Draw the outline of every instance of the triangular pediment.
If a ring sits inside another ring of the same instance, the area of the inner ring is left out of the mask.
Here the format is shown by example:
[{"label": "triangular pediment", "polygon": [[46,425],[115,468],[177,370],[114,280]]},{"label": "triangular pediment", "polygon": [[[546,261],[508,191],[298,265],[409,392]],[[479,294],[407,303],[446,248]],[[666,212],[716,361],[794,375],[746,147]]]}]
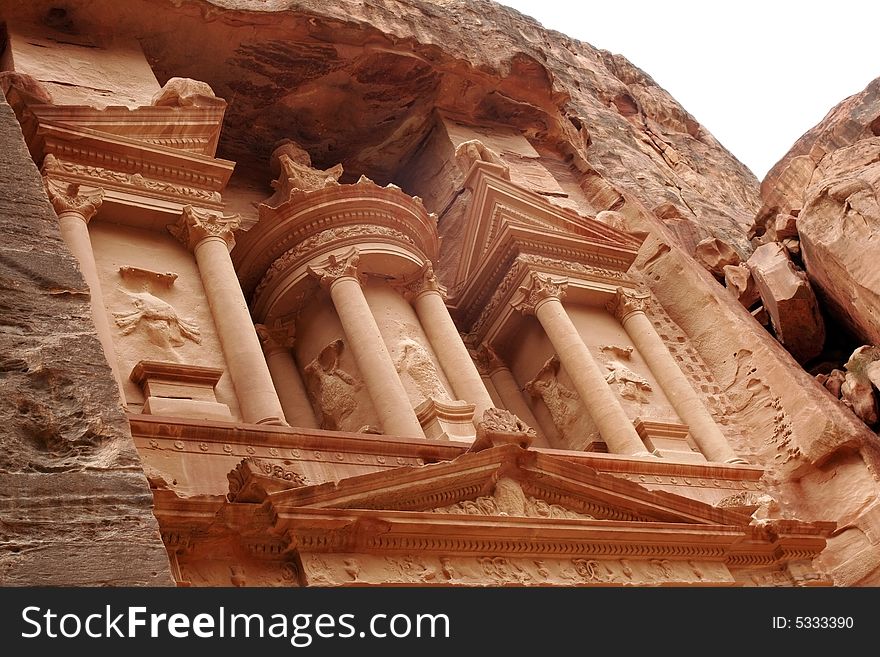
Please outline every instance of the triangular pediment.
[{"label": "triangular pediment", "polygon": [[305,508],[423,512],[460,516],[545,518],[559,520],[601,520],[729,525],[749,524],[749,517],[730,509],[720,509],[697,501],[661,491],[652,491],[633,482],[599,472],[586,465],[569,461],[559,456],[522,448],[514,444],[466,453],[451,461],[414,468],[400,468],[358,476],[314,486],[302,486],[268,492],[264,497],[276,512]]}]

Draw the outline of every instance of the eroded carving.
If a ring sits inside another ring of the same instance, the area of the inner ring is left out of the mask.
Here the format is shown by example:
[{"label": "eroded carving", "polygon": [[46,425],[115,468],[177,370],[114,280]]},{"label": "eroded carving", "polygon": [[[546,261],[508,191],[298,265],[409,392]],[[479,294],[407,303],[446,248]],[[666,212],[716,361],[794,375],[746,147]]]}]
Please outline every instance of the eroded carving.
[{"label": "eroded carving", "polygon": [[614,298],[606,304],[606,309],[617,319],[622,323],[629,316],[637,312],[645,313],[649,306],[650,302],[650,294],[617,287]]},{"label": "eroded carving", "polygon": [[605,380],[610,384],[616,384],[618,392],[622,398],[643,404],[649,402],[645,393],[652,391],[652,387],[646,379],[633,371],[617,360],[608,360],[605,365],[606,368],[609,372]]},{"label": "eroded carving", "polygon": [[530,272],[525,282],[518,290],[518,297],[510,304],[524,314],[534,314],[537,307],[542,303],[550,299],[563,300],[568,282],[566,278],[560,278],[534,272]]},{"label": "eroded carving", "polygon": [[472,139],[461,143],[456,147],[454,156],[457,165],[463,174],[467,175],[476,161],[486,162],[501,167],[502,171],[502,177],[510,179],[509,167],[497,153],[483,144],[480,140]]},{"label": "eroded carving", "polygon": [[450,397],[440,380],[438,372],[429,352],[422,344],[412,338],[404,338],[400,344],[400,354],[395,363],[398,374],[405,375],[411,379],[420,395],[420,401],[426,399],[432,399],[440,401],[449,401]]},{"label": "eroded carving", "polygon": [[123,335],[128,335],[139,329],[152,344],[164,349],[183,346],[187,339],[197,344],[201,344],[201,335],[198,325],[192,320],[179,316],[173,306],[147,291],[135,292],[122,291],[131,299],[133,310],[112,312],[115,322],[120,328]]},{"label": "eroded carving", "polygon": [[343,173],[343,168],[340,163],[326,170],[320,170],[312,166],[310,155],[295,142],[289,139],[284,139],[274,150],[271,157],[270,165],[274,173],[278,173],[278,178],[271,183],[276,192],[265,204],[271,207],[276,207],[296,195],[338,185],[338,181]]},{"label": "eroded carving", "polygon": [[520,484],[514,479],[503,477],[496,483],[493,495],[479,497],[473,500],[466,500],[450,505],[433,509],[434,513],[445,513],[463,515],[505,516],[522,517],[593,520],[593,516],[576,512],[557,504],[552,504],[524,493]]},{"label": "eroded carving", "polygon": [[559,372],[561,364],[557,355],[553,355],[542,367],[532,380],[525,385],[524,389],[529,395],[542,399],[550,414],[556,427],[563,436],[570,434],[577,418],[579,402],[577,394],[558,380]]},{"label": "eroded carving", "polygon": [[326,429],[351,431],[355,429],[347,421],[357,407],[357,401],[355,395],[363,385],[350,374],[339,367],[339,360],[344,347],[343,340],[337,339],[324,347],[317,357],[304,368],[308,391],[321,420],[321,428]]},{"label": "eroded carving", "polygon": [[328,288],[335,282],[341,278],[352,278],[359,281],[358,274],[358,268],[360,260],[360,256],[357,248],[353,248],[342,255],[330,254],[326,260],[314,266],[310,265],[308,267],[309,274],[317,278],[322,287]]}]

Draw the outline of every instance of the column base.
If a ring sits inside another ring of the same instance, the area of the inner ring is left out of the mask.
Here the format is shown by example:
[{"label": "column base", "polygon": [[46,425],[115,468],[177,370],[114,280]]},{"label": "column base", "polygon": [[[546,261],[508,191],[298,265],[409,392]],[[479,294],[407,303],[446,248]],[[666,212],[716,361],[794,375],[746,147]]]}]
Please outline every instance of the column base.
[{"label": "column base", "polygon": [[278,426],[290,426],[283,418],[275,417],[268,417],[259,420],[253,424],[267,425]]}]

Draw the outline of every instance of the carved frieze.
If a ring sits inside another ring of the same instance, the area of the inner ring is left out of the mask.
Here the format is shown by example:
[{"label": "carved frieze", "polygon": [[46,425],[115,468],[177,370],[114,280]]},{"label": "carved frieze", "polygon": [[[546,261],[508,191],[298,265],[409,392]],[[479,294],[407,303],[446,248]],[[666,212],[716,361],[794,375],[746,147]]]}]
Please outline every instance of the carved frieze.
[{"label": "carved frieze", "polygon": [[[50,153],[45,156],[42,169],[45,174],[53,173],[65,176],[94,179],[95,183],[102,183],[111,186],[133,187],[160,194],[184,197],[212,203],[221,203],[221,196],[219,192],[147,178],[139,173],[127,173],[96,166],[80,164],[64,161]],[[163,145],[178,146],[182,140],[176,139],[153,139],[146,141]]]},{"label": "carved frieze", "polygon": [[466,500],[450,505],[433,509],[433,512],[466,515],[503,516],[542,518],[572,519],[593,520],[593,516],[573,511],[558,504],[551,504],[543,500],[525,494],[517,481],[509,478],[502,478],[497,483],[493,495],[477,497],[473,500]]},{"label": "carved frieze", "polygon": [[230,250],[235,244],[233,232],[241,227],[241,218],[240,214],[225,215],[221,213],[198,208],[188,205],[183,208],[181,216],[177,222],[167,226],[168,231],[186,247],[191,251],[203,240],[209,237],[218,237],[224,241]]}]

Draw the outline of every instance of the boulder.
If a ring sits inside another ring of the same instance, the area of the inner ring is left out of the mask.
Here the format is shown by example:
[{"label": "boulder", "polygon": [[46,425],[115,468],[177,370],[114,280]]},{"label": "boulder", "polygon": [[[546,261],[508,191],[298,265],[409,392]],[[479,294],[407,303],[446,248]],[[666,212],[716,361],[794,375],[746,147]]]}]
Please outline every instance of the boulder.
[{"label": "boulder", "polygon": [[723,268],[724,279],[726,288],[730,291],[744,307],[751,308],[760,298],[755,282],[748,267],[741,265],[728,265]]},{"label": "boulder", "polygon": [[777,338],[799,362],[804,363],[820,354],[825,340],[825,328],[815,295],[805,274],[796,268],[784,247],[777,243],[770,243],[757,248],[746,264],[755,280],[764,307],[770,315],[771,323]]}]

